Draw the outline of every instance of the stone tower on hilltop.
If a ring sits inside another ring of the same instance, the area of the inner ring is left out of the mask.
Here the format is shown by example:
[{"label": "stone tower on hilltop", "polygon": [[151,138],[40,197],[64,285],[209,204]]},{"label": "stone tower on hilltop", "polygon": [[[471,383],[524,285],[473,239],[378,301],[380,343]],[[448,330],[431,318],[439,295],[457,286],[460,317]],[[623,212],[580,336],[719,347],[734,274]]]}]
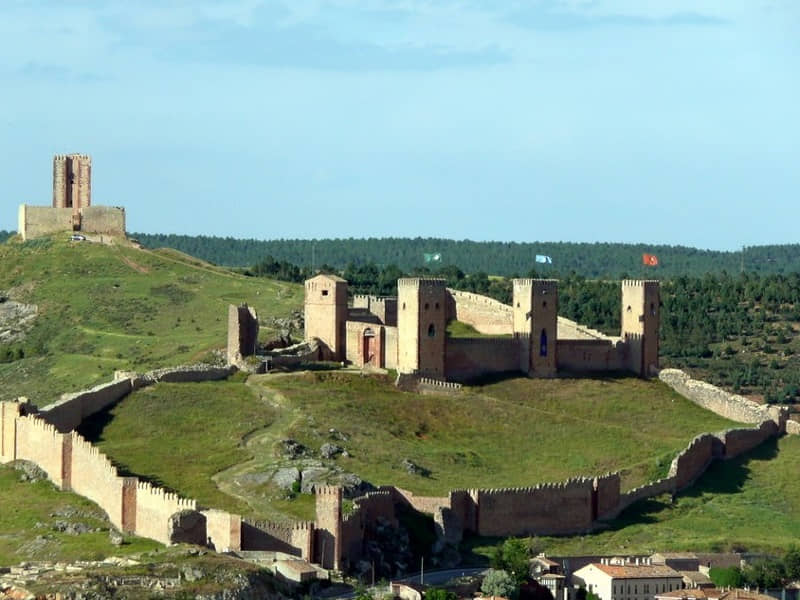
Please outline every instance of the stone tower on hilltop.
[{"label": "stone tower on hilltop", "polygon": [[69,154],[67,155],[55,155],[53,162],[53,208],[72,208],[73,225],[80,226],[80,209],[91,206],[91,157],[84,154]]},{"label": "stone tower on hilltop", "polygon": [[403,373],[414,373],[424,376],[440,379],[445,377],[445,348],[447,317],[446,313],[447,293],[445,279],[411,278],[400,278],[398,282],[397,318],[398,328],[398,372]]},{"label": "stone tower on hilltop", "polygon": [[659,367],[660,281],[656,280],[624,280],[622,284],[621,323],[621,336],[628,342],[630,349],[629,360],[629,369],[643,377],[647,377]]},{"label": "stone tower on hilltop", "polygon": [[521,362],[520,367],[522,371],[536,377],[547,377],[554,376],[558,369],[557,345],[558,287],[556,280],[542,279],[513,279],[513,332],[521,338]]}]

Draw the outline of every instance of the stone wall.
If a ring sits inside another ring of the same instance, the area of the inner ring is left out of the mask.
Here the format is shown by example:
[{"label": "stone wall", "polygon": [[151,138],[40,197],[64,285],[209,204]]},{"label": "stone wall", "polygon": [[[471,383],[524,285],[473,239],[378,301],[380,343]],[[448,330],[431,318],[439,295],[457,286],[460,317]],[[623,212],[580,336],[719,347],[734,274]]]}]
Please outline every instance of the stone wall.
[{"label": "stone wall", "polygon": [[136,495],[136,534],[158,541],[164,544],[170,544],[169,520],[172,515],[183,510],[197,510],[196,501],[189,499],[184,499],[175,494],[154,486],[149,483],[138,481]]},{"label": "stone wall", "polygon": [[385,488],[393,493],[395,501],[405,503],[420,512],[428,514],[435,514],[439,508],[452,506],[450,497],[432,497],[418,496],[407,490],[395,486],[390,488]]},{"label": "stone wall", "polygon": [[587,531],[592,528],[592,480],[587,478],[578,478],[561,483],[543,484],[530,488],[517,489],[477,490],[478,522],[477,534],[482,536],[543,535],[554,535]]},{"label": "stone wall", "polygon": [[280,523],[257,521],[244,518],[241,523],[241,549],[247,551],[265,551],[282,552],[295,555],[309,561],[313,559],[313,550],[314,524],[310,522]]},{"label": "stone wall", "polygon": [[111,523],[121,531],[136,532],[136,508],[126,513],[126,507],[124,489],[132,485],[133,496],[128,495],[127,502],[133,501],[135,508],[137,479],[119,477],[116,469],[104,454],[76,433],[68,435],[72,442],[71,455],[71,479],[69,489],[93,501],[107,513]]},{"label": "stone wall", "polygon": [[398,523],[395,512],[395,500],[393,491],[384,489],[375,492],[371,492],[354,499],[353,509],[342,521],[341,533],[342,537],[341,545],[343,565],[353,565],[361,559],[365,541],[370,538],[379,518],[388,521],[392,526],[397,527]]},{"label": "stone wall", "polygon": [[21,235],[23,240],[49,235],[60,232],[73,231],[72,218],[73,213],[72,208],[59,208],[23,205],[19,206],[17,231]]},{"label": "stone wall", "polygon": [[625,345],[606,339],[561,339],[557,340],[558,367],[559,371],[583,372],[606,371],[616,371],[627,368]]},{"label": "stone wall", "polygon": [[793,435],[800,435],[800,422],[790,419],[786,423],[786,433]]},{"label": "stone wall", "polygon": [[246,304],[238,305],[229,305],[228,312],[227,353],[228,364],[237,364],[245,357],[255,355],[259,328],[258,318],[255,310]]},{"label": "stone wall", "polygon": [[715,456],[719,456],[722,452],[718,449],[719,439],[711,434],[705,433],[697,436],[691,441],[687,448],[678,454],[672,461],[668,477],[674,477],[676,490],[681,490],[691,485],[699,477],[703,474]]},{"label": "stone wall", "polygon": [[130,377],[98,385],[88,390],[70,394],[65,394],[57,401],[39,410],[40,416],[53,425],[61,432],[68,432],[76,429],[85,418],[117,402],[132,391],[132,382]]},{"label": "stone wall", "polygon": [[35,463],[47,473],[50,480],[60,488],[69,489],[69,472],[65,468],[65,448],[68,436],[59,433],[55,427],[42,419],[32,416],[16,418],[16,449],[15,454],[17,459],[27,460]]},{"label": "stone wall", "polygon": [[514,337],[506,338],[448,338],[445,351],[446,379],[454,381],[464,381],[489,374],[519,371],[520,367],[519,339]]},{"label": "stone wall", "polygon": [[493,335],[511,334],[513,330],[513,313],[511,307],[489,297],[473,293],[448,289],[447,314],[448,320],[454,319],[470,325],[482,334]]},{"label": "stone wall", "polygon": [[241,517],[221,510],[210,509],[201,511],[206,520],[206,529],[207,541],[217,552],[238,551],[242,550],[241,544],[242,536],[242,521]]},{"label": "stone wall", "polygon": [[114,236],[124,236],[126,231],[126,216],[125,209],[121,207],[102,206],[94,205],[80,208],[80,216],[81,222],[80,229],[82,232],[103,234]]},{"label": "stone wall", "polygon": [[676,477],[672,476],[654,481],[628,491],[620,496],[620,500],[618,505],[614,511],[606,515],[606,518],[614,518],[634,503],[644,499],[653,497],[667,493],[674,494],[676,490]]},{"label": "stone wall", "polygon": [[758,428],[748,428],[730,429],[716,434],[716,437],[722,442],[724,449],[724,457],[728,459],[733,458],[743,453],[750,451],[761,444],[769,438],[776,437],[779,433],[778,425],[773,420],[766,420],[760,424]]},{"label": "stone wall", "polygon": [[742,396],[730,393],[707,382],[691,379],[689,375],[679,369],[662,369],[659,374],[659,379],[674,389],[678,393],[702,407],[728,419],[744,423],[759,424],[768,419],[775,421],[782,428],[788,416],[785,408],[775,406],[761,405]]}]

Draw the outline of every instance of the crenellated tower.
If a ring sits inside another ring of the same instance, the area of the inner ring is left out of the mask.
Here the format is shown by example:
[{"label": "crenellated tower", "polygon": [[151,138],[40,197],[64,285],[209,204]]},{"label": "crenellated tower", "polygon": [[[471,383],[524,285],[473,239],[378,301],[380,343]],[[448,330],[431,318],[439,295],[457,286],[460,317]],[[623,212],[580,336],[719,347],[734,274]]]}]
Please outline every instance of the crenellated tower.
[{"label": "crenellated tower", "polygon": [[66,155],[55,155],[53,162],[53,208],[72,208],[73,222],[73,228],[79,230],[81,217],[80,209],[91,206],[91,159],[89,155],[81,154],[70,154]]},{"label": "crenellated tower", "polygon": [[513,279],[513,333],[522,339],[521,350],[521,370],[535,377],[547,377],[556,375],[558,366],[557,345],[558,288],[556,279]]},{"label": "crenellated tower", "polygon": [[345,359],[346,322],[348,314],[347,297],[348,286],[346,280],[334,275],[321,274],[305,281],[304,321],[305,325],[305,340],[309,341],[313,338],[318,338],[324,346],[323,359],[340,361]]},{"label": "crenellated tower", "polygon": [[317,486],[315,490],[316,513],[315,530],[315,537],[313,545],[313,554],[316,562],[324,568],[337,570],[341,570],[342,546],[342,488],[338,486]]},{"label": "crenellated tower", "polygon": [[621,285],[622,302],[621,307],[621,336],[629,343],[629,369],[643,377],[650,377],[659,367],[660,290],[660,282],[656,280],[624,280]]},{"label": "crenellated tower", "polygon": [[400,278],[398,282],[397,316],[398,336],[398,371],[405,374],[413,373],[438,379],[445,378],[446,310],[447,292],[445,279],[421,278]]}]

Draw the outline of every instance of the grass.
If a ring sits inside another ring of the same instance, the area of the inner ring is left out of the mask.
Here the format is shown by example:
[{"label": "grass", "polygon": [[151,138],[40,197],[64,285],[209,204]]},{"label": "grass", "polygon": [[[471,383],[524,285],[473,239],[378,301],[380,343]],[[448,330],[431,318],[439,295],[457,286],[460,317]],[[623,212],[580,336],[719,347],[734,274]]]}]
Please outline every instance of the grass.
[{"label": "grass", "polygon": [[[108,530],[111,526],[104,512],[91,502],[73,493],[59,491],[48,481],[21,481],[21,473],[8,466],[0,466],[0,535],[0,566],[9,566],[25,561],[53,561],[96,560],[111,556],[128,555],[157,548],[161,544],[141,538],[125,536],[126,543],[121,546],[115,546],[110,543]],[[72,535],[54,529],[57,521],[84,524],[98,531]]]},{"label": "grass", "polygon": [[[716,551],[784,552],[800,538],[800,487],[797,476],[797,466],[800,461],[800,436],[788,436],[766,443],[747,454],[728,461],[714,463],[696,485],[682,494],[672,503],[669,495],[645,500],[634,505],[619,518],[609,524],[608,529],[592,535],[557,538],[540,537],[536,543],[550,555],[577,555],[628,553],[650,553],[654,551]],[[474,560],[486,559],[497,540],[485,538],[471,538],[464,547]]]},{"label": "grass", "polygon": [[[397,390],[386,377],[325,371],[296,374],[252,376],[244,386],[239,380],[201,384],[163,384],[134,393],[95,422],[95,430],[84,430],[113,460],[132,473],[146,477],[207,505],[262,518],[274,518],[279,511],[301,518],[313,518],[313,500],[303,494],[293,501],[275,493],[266,480],[249,488],[238,483],[225,488],[239,497],[225,495],[217,488],[219,474],[238,462],[247,468],[235,475],[271,473],[276,466],[276,441],[290,436],[315,451],[330,438],[331,427],[348,437],[342,444],[351,456],[328,461],[377,485],[395,484],[419,494],[442,495],[455,488],[523,486],[622,469],[628,485],[637,485],[658,476],[696,433],[728,427],[733,424],[681,398],[659,382],[631,378],[534,380],[515,378],[470,388],[459,396],[417,395]],[[405,457],[431,472],[428,476],[409,474],[401,463]]]},{"label": "grass", "polygon": [[459,338],[474,338],[497,337],[509,337],[511,336],[506,334],[500,335],[496,335],[484,334],[480,332],[471,325],[467,323],[455,320],[448,322],[446,332],[448,337]]},{"label": "grass", "polygon": [[271,317],[287,315],[302,306],[302,287],[296,284],[244,277],[173,251],[148,251],[126,246],[108,246],[91,243],[72,243],[58,237],[0,244],[0,289],[17,301],[36,304],[40,313],[23,344],[25,359],[0,364],[0,400],[26,395],[36,404],[45,405],[63,392],[75,391],[109,379],[116,369],[141,371],[200,360],[226,344],[228,304],[246,302],[257,309],[262,324],[262,340],[274,333],[268,326]]},{"label": "grass", "polygon": [[251,458],[251,453],[242,447],[242,440],[255,431],[269,426],[275,420],[275,410],[255,395],[250,388],[240,382],[222,382],[187,383],[163,383],[140,390],[108,410],[97,414],[84,421],[79,431],[113,459],[116,465],[125,473],[139,476],[158,485],[178,492],[185,497],[197,499],[202,506],[224,509],[238,513],[248,513],[246,503],[219,490],[211,477],[222,470]]}]

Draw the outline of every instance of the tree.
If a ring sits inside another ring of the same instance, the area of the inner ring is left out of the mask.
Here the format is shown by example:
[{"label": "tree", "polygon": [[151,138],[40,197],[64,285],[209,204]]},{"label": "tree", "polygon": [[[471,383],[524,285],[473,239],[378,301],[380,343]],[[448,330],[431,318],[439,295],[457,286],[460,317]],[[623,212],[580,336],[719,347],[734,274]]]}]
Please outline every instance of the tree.
[{"label": "tree", "polygon": [[457,600],[457,596],[454,592],[446,590],[442,588],[430,588],[425,593],[425,600]]},{"label": "tree", "polygon": [[800,547],[793,545],[792,544],[783,559],[786,577],[792,580],[800,580]]},{"label": "tree", "polygon": [[517,590],[517,586],[513,577],[507,571],[495,569],[490,569],[484,579],[481,585],[482,592],[487,595],[496,596],[511,597]]},{"label": "tree", "polygon": [[732,588],[738,588],[742,586],[744,582],[743,576],[741,571],[738,567],[720,568],[714,567],[709,570],[709,576],[717,588],[729,587]]},{"label": "tree", "polygon": [[530,573],[529,558],[529,544],[523,538],[509,538],[505,540],[501,546],[496,547],[491,560],[492,569],[503,570],[512,575],[517,585],[521,584],[528,578]]}]

